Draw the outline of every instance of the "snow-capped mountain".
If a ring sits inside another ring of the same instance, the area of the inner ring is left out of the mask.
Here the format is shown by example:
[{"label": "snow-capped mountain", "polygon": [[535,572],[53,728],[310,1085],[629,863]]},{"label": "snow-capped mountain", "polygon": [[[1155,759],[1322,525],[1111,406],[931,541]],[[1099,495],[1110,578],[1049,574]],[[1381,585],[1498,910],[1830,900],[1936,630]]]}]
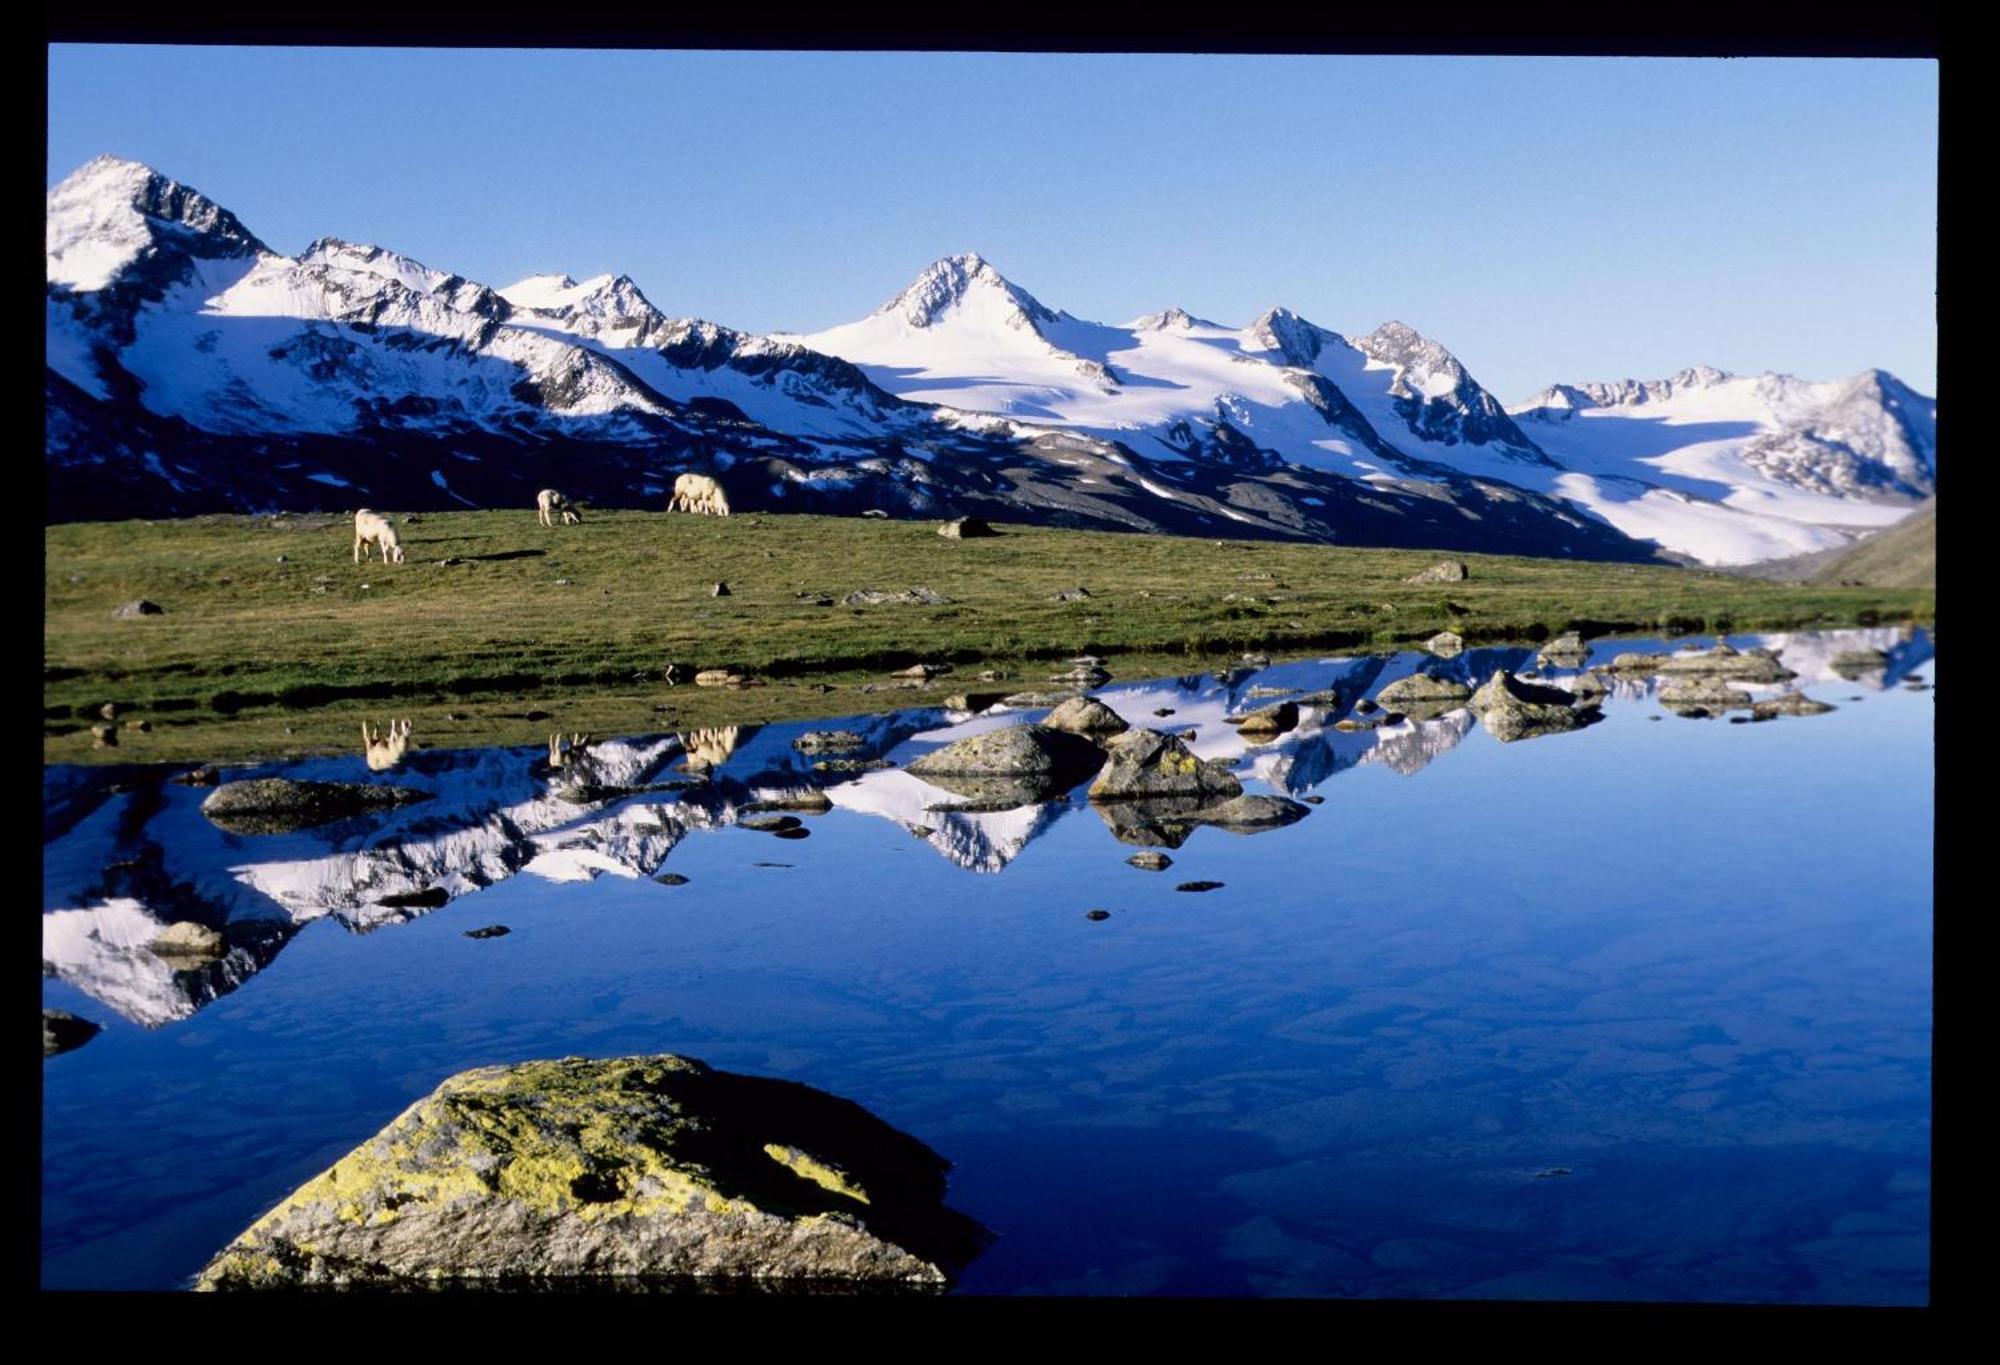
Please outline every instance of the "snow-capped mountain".
[{"label": "snow-capped mountain", "polygon": [[1934,407],[1883,373],[1828,387],[1796,382],[1757,419],[1717,418],[1677,386],[1560,386],[1510,415],[1442,345],[1395,321],[1351,339],[1278,308],[1237,329],[1170,309],[1115,327],[1048,307],[974,253],[940,259],[868,318],[814,334],[758,336],[660,311],[627,275],[536,275],[497,289],[380,247],[322,237],[290,257],[268,246],[219,204],[139,163],[100,156],[49,191],[46,242],[50,515],[61,518],[287,508],[527,506],[548,482],[600,503],[658,507],[677,472],[696,469],[722,479],[738,507],[1028,520],[1067,525],[1638,560],[1666,550],[1726,563],[1821,548],[1880,520],[1934,481]]}]

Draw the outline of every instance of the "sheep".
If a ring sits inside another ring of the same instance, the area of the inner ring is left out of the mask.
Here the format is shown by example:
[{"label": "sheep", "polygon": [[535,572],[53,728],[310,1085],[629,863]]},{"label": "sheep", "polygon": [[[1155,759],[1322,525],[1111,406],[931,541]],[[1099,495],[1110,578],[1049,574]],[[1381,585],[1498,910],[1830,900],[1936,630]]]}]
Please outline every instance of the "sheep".
[{"label": "sheep", "polygon": [[392,719],[386,732],[371,732],[370,726],[364,720],[362,727],[366,764],[371,771],[382,771],[394,768],[401,763],[405,755],[411,731],[411,721],[406,718],[399,721]]},{"label": "sheep", "polygon": [[730,513],[728,500],[721,486],[710,476],[686,473],[677,477],[668,510],[727,517]]},{"label": "sheep", "polygon": [[404,553],[395,530],[386,518],[364,507],[355,513],[355,533],[353,556],[355,564],[362,562],[367,547],[379,548],[385,563],[404,563]]},{"label": "sheep", "polygon": [[553,770],[581,764],[587,756],[586,751],[590,741],[590,735],[572,733],[566,747],[560,732],[551,733],[548,744],[548,764]]},{"label": "sheep", "polygon": [[546,488],[537,494],[539,524],[547,526],[555,526],[554,515],[559,514],[563,525],[581,523],[580,506],[556,489]]},{"label": "sheep", "polygon": [[705,774],[724,763],[734,752],[741,736],[741,726],[725,726],[697,729],[690,733],[678,736],[686,755],[684,766],[689,773]]}]

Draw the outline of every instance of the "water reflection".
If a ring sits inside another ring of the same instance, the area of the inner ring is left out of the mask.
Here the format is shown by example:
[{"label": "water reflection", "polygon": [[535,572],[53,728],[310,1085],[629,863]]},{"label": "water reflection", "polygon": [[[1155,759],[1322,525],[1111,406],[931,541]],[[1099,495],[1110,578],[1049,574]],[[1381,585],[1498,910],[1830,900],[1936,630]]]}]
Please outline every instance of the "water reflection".
[{"label": "water reflection", "polygon": [[[547,748],[407,752],[408,721],[365,739],[365,755],[262,766],[225,775],[349,781],[386,768],[436,794],[419,805],[283,835],[243,836],[222,831],[199,813],[205,790],[171,783],[165,770],[51,768],[45,781],[43,967],[131,1021],[152,1028],[184,1019],[268,966],[303,925],[329,916],[356,933],[405,922],[523,872],[553,882],[655,877],[685,838],[734,826],[753,808],[822,793],[832,807],[895,822],[951,863],[972,873],[997,874],[1088,803],[1083,781],[1058,788],[1014,778],[923,780],[903,770],[912,758],[974,734],[1039,718],[1043,711],[959,696],[960,707],[602,740],[556,734]],[[1657,706],[1661,677],[1636,670],[1601,671],[1614,655],[1690,653],[1685,642],[1602,641],[1558,654],[1525,647],[1314,660],[1105,686],[1091,693],[1132,725],[1182,733],[1191,752],[1275,793],[1299,797],[1362,764],[1419,774],[1466,739],[1476,717],[1462,705],[1432,716],[1391,714],[1369,704],[1385,688],[1420,671],[1474,688],[1503,671],[1590,702],[1600,686],[1610,709]],[[1880,629],[1732,637],[1737,648],[1769,648],[1797,677],[1774,684],[1733,684],[1755,699],[1815,688],[1889,688],[1933,655],[1924,631]],[[1092,807],[1116,845],[1178,849],[1202,826],[1255,834],[1298,818],[1305,808],[1218,812],[1214,801],[1138,800]],[[840,758],[891,763],[875,770],[830,770],[804,733],[847,730],[860,742]],[[176,923],[219,930],[222,950],[202,959],[155,946]],[[1296,723],[1282,733],[1238,732],[1244,714],[1287,700],[1296,703]],[[1856,655],[1879,650],[1881,666],[1855,671]]]}]

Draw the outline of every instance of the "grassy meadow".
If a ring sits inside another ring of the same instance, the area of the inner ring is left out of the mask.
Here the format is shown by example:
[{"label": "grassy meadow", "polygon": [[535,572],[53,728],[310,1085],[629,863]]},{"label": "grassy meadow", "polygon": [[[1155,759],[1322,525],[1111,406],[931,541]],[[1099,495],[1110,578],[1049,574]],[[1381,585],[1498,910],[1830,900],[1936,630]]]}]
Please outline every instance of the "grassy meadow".
[{"label": "grassy meadow", "polygon": [[[44,754],[47,762],[230,760],[354,749],[361,720],[411,715],[419,744],[534,743],[556,726],[605,734],[849,713],[932,702],[955,692],[1039,687],[1075,652],[1100,654],[1120,679],[1212,668],[1247,650],[1284,654],[1408,646],[1448,627],[1475,643],[1537,640],[1569,627],[1589,634],[1795,628],[1930,618],[1932,589],[1784,586],[1696,570],[1458,554],[1472,572],[1460,583],[1406,584],[1441,554],[1002,526],[994,539],[944,540],[932,522],[758,514],[724,519],[637,511],[593,513],[583,526],[542,527],[531,510],[429,513],[398,521],[406,562],[353,564],[351,519],[323,514],[51,525],[45,533]],[[903,590],[920,585],[951,599],[947,605],[843,605],[853,589]],[[956,670],[917,690],[889,685],[888,672],[916,661],[953,663]],[[695,671],[734,668],[766,684],[748,689],[693,687]],[[119,745],[97,749],[89,728],[107,701],[120,710]],[[165,608],[162,615],[114,620],[118,605],[143,596]],[[1087,599],[1054,600],[1080,586]]]}]

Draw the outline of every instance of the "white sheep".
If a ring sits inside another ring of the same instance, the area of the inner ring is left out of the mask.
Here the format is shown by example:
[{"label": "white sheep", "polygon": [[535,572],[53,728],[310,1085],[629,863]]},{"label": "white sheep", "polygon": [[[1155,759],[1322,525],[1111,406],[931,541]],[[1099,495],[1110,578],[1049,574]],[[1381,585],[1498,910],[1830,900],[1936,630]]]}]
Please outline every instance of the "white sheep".
[{"label": "white sheep", "polygon": [[538,514],[540,525],[555,526],[555,515],[560,514],[562,524],[581,524],[580,506],[557,490],[546,488],[537,494]]},{"label": "white sheep", "polygon": [[354,563],[361,563],[369,546],[379,548],[385,563],[404,563],[404,553],[394,528],[384,517],[364,508],[355,513],[355,536],[353,550]]},{"label": "white sheep", "polygon": [[727,517],[731,513],[725,493],[716,480],[709,476],[689,473],[684,473],[677,477],[668,510]]},{"label": "white sheep", "polygon": [[399,766],[405,755],[411,731],[411,721],[406,718],[399,721],[392,719],[386,733],[378,731],[373,733],[365,720],[362,726],[366,763],[371,771],[383,771]]}]

